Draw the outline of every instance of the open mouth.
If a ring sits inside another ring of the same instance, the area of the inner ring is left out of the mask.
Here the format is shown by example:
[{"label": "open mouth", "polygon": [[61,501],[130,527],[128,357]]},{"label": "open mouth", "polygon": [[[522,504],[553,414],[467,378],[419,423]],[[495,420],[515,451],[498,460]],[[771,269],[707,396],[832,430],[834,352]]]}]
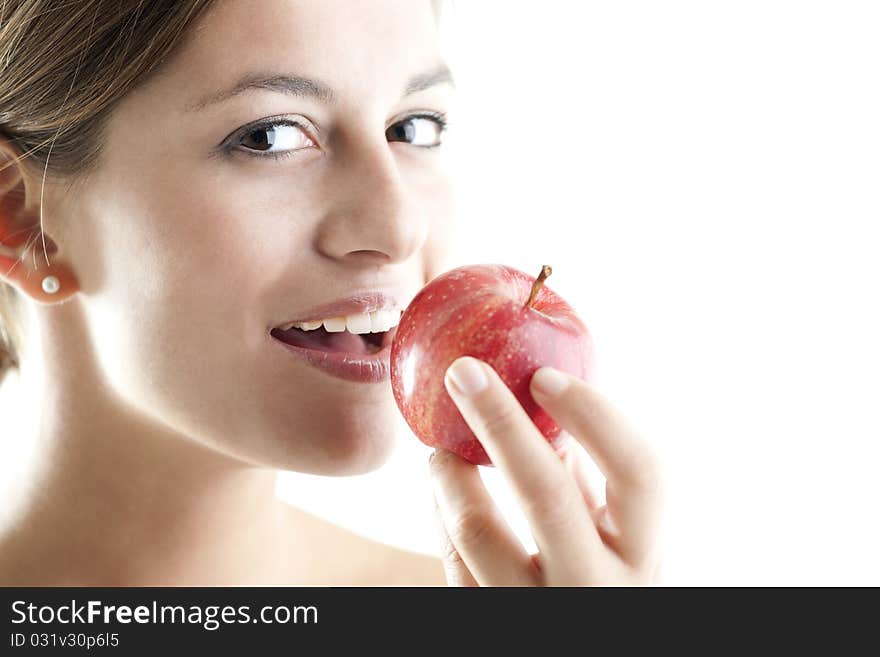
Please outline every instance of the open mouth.
[{"label": "open mouth", "polygon": [[307,331],[299,328],[293,327],[287,330],[276,328],[271,330],[271,335],[278,340],[297,347],[319,351],[367,355],[374,354],[391,345],[397,326],[393,327],[387,331],[383,332],[356,334],[346,330],[338,332],[328,332],[323,325],[315,329]]}]

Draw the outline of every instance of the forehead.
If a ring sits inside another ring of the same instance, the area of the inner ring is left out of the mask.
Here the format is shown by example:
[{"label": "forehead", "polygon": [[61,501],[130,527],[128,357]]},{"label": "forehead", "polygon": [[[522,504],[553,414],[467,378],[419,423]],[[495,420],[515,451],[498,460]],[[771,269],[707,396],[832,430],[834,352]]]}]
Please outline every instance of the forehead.
[{"label": "forehead", "polygon": [[195,97],[214,91],[252,70],[281,70],[326,80],[344,97],[361,98],[365,92],[378,93],[384,85],[390,93],[399,92],[404,79],[416,71],[428,69],[440,59],[440,45],[430,0],[221,0],[195,23],[186,43],[167,70],[168,77],[186,86],[188,96]]}]

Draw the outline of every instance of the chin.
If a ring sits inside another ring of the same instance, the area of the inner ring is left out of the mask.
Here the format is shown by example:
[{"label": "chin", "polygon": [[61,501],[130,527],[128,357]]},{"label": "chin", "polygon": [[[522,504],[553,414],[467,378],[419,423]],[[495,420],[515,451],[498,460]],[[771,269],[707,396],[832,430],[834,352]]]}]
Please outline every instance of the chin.
[{"label": "chin", "polygon": [[[248,449],[244,450],[215,444],[208,447],[249,467],[289,471],[322,476],[350,476],[368,473],[377,469],[388,461],[395,447],[394,433],[387,431],[369,436],[362,433],[333,433],[299,438],[295,444],[279,439],[274,446],[267,446],[260,450]],[[301,443],[302,438],[306,440],[307,446]]]},{"label": "chin", "polygon": [[257,467],[327,476],[348,476],[362,474],[378,469],[388,461],[396,445],[397,433],[401,428],[400,416],[390,390],[376,398],[365,402],[362,396],[359,401],[332,399],[316,399],[287,408],[287,413],[279,412],[277,408],[261,408],[258,416],[242,423],[245,429],[239,429],[230,434],[228,430],[201,441],[240,461]]},{"label": "chin", "polygon": [[394,415],[382,413],[378,411],[365,420],[352,418],[348,421],[338,418],[326,432],[312,443],[312,447],[317,448],[323,457],[323,474],[334,476],[345,476],[363,474],[377,469],[388,461],[395,447],[397,426]]},{"label": "chin", "polygon": [[392,455],[394,447],[394,435],[387,434],[382,436],[359,439],[355,438],[349,441],[341,441],[341,449],[329,455],[326,464],[326,468],[322,474],[329,476],[348,476],[364,474],[374,471],[384,465]]},{"label": "chin", "polygon": [[278,435],[277,430],[263,440],[251,445],[247,454],[236,455],[252,464],[261,467],[325,476],[349,476],[363,474],[376,470],[388,461],[395,448],[397,424],[394,417],[377,412],[367,420],[362,419],[346,421],[345,414],[340,414],[322,426],[317,423],[302,426],[293,434]]}]

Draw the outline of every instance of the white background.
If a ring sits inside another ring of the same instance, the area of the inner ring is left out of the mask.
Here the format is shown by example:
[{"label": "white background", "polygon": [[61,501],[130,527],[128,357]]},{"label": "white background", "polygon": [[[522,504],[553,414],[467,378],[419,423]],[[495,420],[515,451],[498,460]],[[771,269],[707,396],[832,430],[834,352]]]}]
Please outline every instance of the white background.
[{"label": "white background", "polygon": [[[555,269],[547,284],[577,308],[597,340],[602,389],[656,445],[666,464],[670,493],[666,524],[664,578],[670,584],[880,584],[878,365],[880,326],[877,222],[880,218],[880,22],[876,2],[747,1],[729,2],[491,2],[456,2],[447,33],[459,92],[459,106],[446,140],[461,190],[459,241],[452,265],[499,261],[533,274],[546,262]],[[428,452],[401,423],[398,453],[384,469],[358,478],[332,479],[286,474],[280,480],[281,496],[371,537],[410,548],[438,554],[426,462]],[[497,471],[485,471],[492,492],[530,545]]]},{"label": "white background", "polygon": [[[534,274],[545,262],[555,269],[547,284],[575,307],[596,338],[602,390],[657,447],[664,459],[670,491],[665,528],[664,580],[670,584],[880,584],[880,483],[878,256],[877,224],[880,219],[880,42],[877,3],[840,1],[517,2],[458,0],[446,28],[460,99],[445,145],[460,188],[459,243],[450,265],[498,261]],[[400,422],[397,451],[388,465],[369,475],[340,479],[284,473],[278,482],[281,497],[368,536],[411,549],[438,554],[425,447]],[[491,491],[527,545],[531,541],[497,471],[484,470]],[[6,452],[2,471],[25,470],[26,457]]]}]

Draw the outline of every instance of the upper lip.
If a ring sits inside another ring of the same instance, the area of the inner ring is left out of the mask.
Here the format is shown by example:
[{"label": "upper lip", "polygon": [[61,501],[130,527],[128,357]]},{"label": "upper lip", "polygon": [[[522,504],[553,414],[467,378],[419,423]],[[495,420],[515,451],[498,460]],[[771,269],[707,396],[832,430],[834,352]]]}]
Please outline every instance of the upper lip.
[{"label": "upper lip", "polygon": [[402,294],[388,291],[371,291],[361,293],[309,308],[304,310],[295,317],[290,318],[278,324],[275,328],[293,323],[300,323],[346,316],[350,314],[369,313],[379,310],[405,309],[407,304]]}]

